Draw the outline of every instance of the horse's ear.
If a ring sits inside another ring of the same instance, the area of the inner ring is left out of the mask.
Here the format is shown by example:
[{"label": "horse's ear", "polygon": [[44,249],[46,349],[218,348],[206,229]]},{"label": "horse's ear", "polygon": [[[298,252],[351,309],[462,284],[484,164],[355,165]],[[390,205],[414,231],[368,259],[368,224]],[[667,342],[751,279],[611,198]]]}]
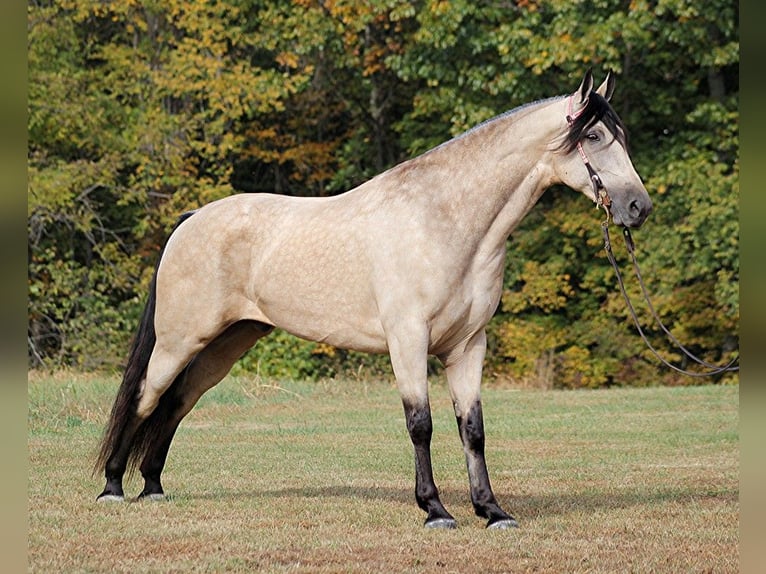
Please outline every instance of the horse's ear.
[{"label": "horse's ear", "polygon": [[609,70],[605,79],[603,83],[599,87],[595,92],[602,96],[608,101],[610,100],[613,94],[615,86],[615,77],[611,70]]},{"label": "horse's ear", "polygon": [[576,93],[580,94],[580,103],[583,104],[586,102],[593,88],[593,79],[592,70],[590,67],[586,72],[582,81]]}]

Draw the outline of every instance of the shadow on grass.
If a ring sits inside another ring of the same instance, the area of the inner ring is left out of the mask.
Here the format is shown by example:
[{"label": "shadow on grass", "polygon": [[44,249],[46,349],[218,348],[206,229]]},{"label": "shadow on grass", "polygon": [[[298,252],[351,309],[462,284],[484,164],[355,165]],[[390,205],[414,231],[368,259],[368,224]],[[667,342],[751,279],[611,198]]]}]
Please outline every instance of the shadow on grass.
[{"label": "shadow on grass", "polygon": [[[672,502],[685,504],[713,501],[736,504],[740,495],[737,489],[719,489],[659,488],[633,489],[602,493],[592,491],[582,492],[555,493],[539,495],[510,495],[500,492],[498,499],[501,505],[519,520],[529,522],[539,518],[576,512],[588,514],[647,505],[659,505]],[[291,487],[259,491],[223,491],[215,493],[192,494],[183,498],[190,500],[212,500],[302,498],[319,499],[341,498],[351,500],[387,501],[404,505],[415,505],[414,490],[388,487],[359,487],[342,485],[315,487]],[[467,486],[465,490],[453,489],[440,489],[441,498],[448,509],[471,504]]]},{"label": "shadow on grass", "polygon": [[726,503],[735,503],[739,496],[738,490],[724,490],[712,491],[702,488],[698,490],[674,488],[655,488],[651,490],[641,490],[633,489],[615,492],[602,493],[586,492],[588,493],[573,492],[544,495],[512,496],[500,498],[517,518],[528,521],[548,516],[574,513],[593,514],[635,507],[659,505],[674,503],[686,505],[708,501],[716,501]]},{"label": "shadow on grass", "polygon": [[414,503],[414,486],[412,492],[404,489],[385,487],[357,487],[342,485],[335,486],[309,487],[292,487],[268,490],[225,490],[218,492],[212,492],[184,495],[186,500],[218,500],[223,501],[230,500],[253,499],[304,498],[337,498],[375,500],[387,500],[400,503]]}]

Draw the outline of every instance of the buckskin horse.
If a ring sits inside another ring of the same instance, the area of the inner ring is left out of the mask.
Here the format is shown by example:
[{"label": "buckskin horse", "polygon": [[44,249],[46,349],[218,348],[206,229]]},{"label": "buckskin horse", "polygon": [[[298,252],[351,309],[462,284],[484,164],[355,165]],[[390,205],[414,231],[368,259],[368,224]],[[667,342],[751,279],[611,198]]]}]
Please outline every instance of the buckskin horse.
[{"label": "buckskin horse", "polygon": [[436,356],[444,366],[466,459],[473,508],[491,529],[517,526],[516,520],[499,505],[491,487],[484,455],[485,442],[480,387],[486,344],[485,326],[500,303],[507,237],[551,184],[563,184],[594,200],[618,226],[639,227],[651,212],[652,202],[628,155],[626,129],[609,103],[616,82],[611,72],[596,90],[590,69],[574,93],[526,104],[494,118],[413,159],[397,165],[349,191],[333,197],[301,198],[260,193],[232,195],[183,215],[168,238],[152,278],[149,295],[101,444],[96,469],[105,473],[106,485],[98,500],[124,500],[123,475],[138,464],[145,484],[138,498],[157,499],[164,496],[160,478],[176,427],[204,393],[218,383],[242,354],[276,327],[308,340],[359,351],[389,354],[415,454],[415,499],[426,516],[426,527],[454,528],[457,523],[443,505],[433,478],[430,450],[432,426],[427,379],[427,356]]}]

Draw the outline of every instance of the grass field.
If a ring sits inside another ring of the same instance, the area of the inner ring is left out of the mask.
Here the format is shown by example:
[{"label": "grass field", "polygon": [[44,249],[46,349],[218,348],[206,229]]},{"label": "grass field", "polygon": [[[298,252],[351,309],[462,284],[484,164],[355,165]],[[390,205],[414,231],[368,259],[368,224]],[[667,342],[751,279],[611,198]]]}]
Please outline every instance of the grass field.
[{"label": "grass field", "polygon": [[[29,516],[28,562],[30,572],[638,572],[738,572],[739,482],[738,388],[717,386],[566,392],[485,388],[483,393],[490,472],[497,499],[519,520],[521,527],[512,531],[489,532],[471,510],[464,462],[446,386],[436,381],[431,390],[434,413],[433,469],[445,504],[459,522],[458,531],[428,531],[421,526],[424,516],[414,503],[414,465],[398,396],[392,384],[343,381],[315,384],[230,378],[207,394],[180,427],[163,477],[168,501],[97,505],[95,498],[103,486],[101,476],[92,477],[90,468],[118,380],[67,374],[29,376]],[[135,495],[142,488],[137,476],[126,484],[126,494]]]}]

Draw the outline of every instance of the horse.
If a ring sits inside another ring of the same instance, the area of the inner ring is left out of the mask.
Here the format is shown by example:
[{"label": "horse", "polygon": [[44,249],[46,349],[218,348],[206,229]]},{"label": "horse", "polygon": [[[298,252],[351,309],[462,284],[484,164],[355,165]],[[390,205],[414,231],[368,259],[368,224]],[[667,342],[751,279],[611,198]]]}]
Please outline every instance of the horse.
[{"label": "horse", "polygon": [[560,183],[591,198],[618,226],[640,227],[652,209],[651,200],[630,159],[625,127],[609,102],[616,83],[611,70],[597,90],[589,69],[575,92],[529,103],[491,119],[419,156],[399,164],[341,195],[317,198],[293,197],[262,193],[231,195],[183,215],[167,238],[151,280],[148,297],[103,437],[94,472],[103,471],[107,482],[97,501],[124,501],[123,476],[138,465],[145,484],[137,499],[163,499],[161,476],[176,428],[204,393],[223,379],[237,360],[261,338],[278,328],[301,338],[357,351],[389,354],[415,456],[415,502],[426,514],[425,527],[456,528],[456,521],[442,503],[433,476],[430,450],[432,423],[427,380],[427,358],[434,355],[443,364],[466,459],[471,501],[475,512],[491,529],[518,527],[516,519],[499,505],[491,486],[485,458],[485,437],[480,389],[486,346],[485,328],[501,299],[507,238],[548,187]]}]

